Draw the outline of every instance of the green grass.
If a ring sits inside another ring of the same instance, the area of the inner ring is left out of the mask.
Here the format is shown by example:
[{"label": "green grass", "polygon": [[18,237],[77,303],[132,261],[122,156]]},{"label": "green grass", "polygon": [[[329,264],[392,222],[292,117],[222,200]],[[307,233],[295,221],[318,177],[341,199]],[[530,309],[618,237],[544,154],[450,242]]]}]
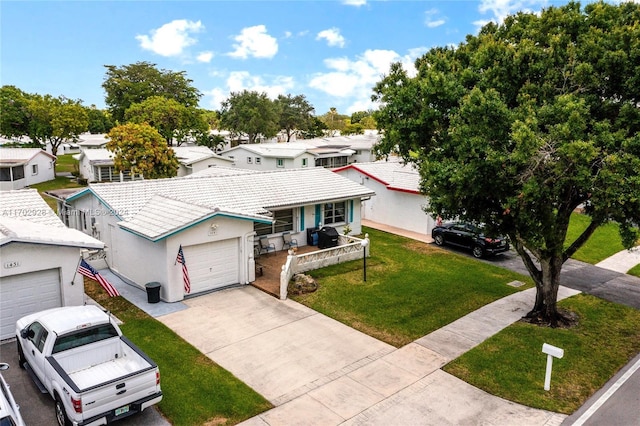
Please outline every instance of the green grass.
[{"label": "green grass", "polygon": [[[592,296],[580,294],[560,302],[559,307],[569,310],[579,315],[579,326],[567,329],[553,329],[520,322],[514,324],[445,366],[444,370],[475,386],[500,397],[532,407],[569,414],[577,409],[640,351],[640,311],[632,308],[605,301]],[[547,357],[540,351],[544,342],[564,349],[564,358],[554,360],[550,391],[543,390]]]},{"label": "green grass", "polygon": [[137,308],[122,297],[109,298],[105,291],[95,282],[85,278],[85,292],[125,323],[121,327],[124,334],[154,360],[158,364],[161,375],[161,386],[164,396],[158,407],[164,416],[174,425],[230,425],[239,423],[271,408],[271,404],[260,395],[227,371],[215,363],[164,325]]},{"label": "green grass", "polygon": [[632,275],[639,277],[640,277],[640,264],[639,264],[627,271],[627,274]]},{"label": "green grass", "polygon": [[[367,259],[367,282],[363,282],[363,261],[354,261],[309,272],[319,283],[319,289],[313,293],[291,297],[303,304],[361,331],[395,346],[400,347],[445,325],[493,301],[533,285],[529,278],[511,271],[402,237],[366,228],[371,238],[371,257]],[[514,279],[528,284],[517,289],[506,285]]]},{"label": "green grass", "polygon": [[[611,222],[603,225],[596,229],[590,238],[571,258],[592,264],[595,264],[624,249],[619,232],[619,227],[617,223]],[[575,212],[572,216],[566,239],[566,246],[570,245],[587,227],[590,222],[590,217]]]},{"label": "green grass", "polygon": [[71,179],[67,177],[57,177],[53,180],[33,185],[30,185],[30,188],[34,188],[40,193],[42,197],[53,210],[57,212],[57,201],[51,197],[44,194],[45,191],[49,191],[57,189],[76,188],[81,188],[82,186],[75,179]]},{"label": "green grass", "polygon": [[56,173],[65,172],[71,173],[77,170],[78,161],[72,157],[75,154],[65,154],[57,156],[56,164],[55,169]]}]

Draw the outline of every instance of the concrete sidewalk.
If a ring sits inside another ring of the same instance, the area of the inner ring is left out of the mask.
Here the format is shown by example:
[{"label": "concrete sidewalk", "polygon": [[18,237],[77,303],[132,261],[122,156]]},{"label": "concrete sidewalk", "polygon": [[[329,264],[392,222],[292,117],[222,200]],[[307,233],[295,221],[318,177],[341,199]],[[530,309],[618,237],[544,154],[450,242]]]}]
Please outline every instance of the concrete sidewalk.
[{"label": "concrete sidewalk", "polygon": [[[488,394],[440,370],[442,366],[523,316],[530,306],[534,289],[525,290],[490,304],[418,340],[399,349],[377,340],[291,300],[280,301],[252,287],[248,286],[218,292],[184,301],[186,309],[157,318],[214,361],[235,375],[273,403],[275,408],[246,421],[243,425],[356,425],[421,424],[426,425],[461,424],[500,424],[559,425],[566,416],[523,406]],[[576,294],[574,290],[561,288],[559,299]]]},{"label": "concrete sidewalk", "polygon": [[640,264],[640,245],[629,250],[624,250],[619,252],[596,264],[598,267],[622,273],[626,273],[632,268]]}]

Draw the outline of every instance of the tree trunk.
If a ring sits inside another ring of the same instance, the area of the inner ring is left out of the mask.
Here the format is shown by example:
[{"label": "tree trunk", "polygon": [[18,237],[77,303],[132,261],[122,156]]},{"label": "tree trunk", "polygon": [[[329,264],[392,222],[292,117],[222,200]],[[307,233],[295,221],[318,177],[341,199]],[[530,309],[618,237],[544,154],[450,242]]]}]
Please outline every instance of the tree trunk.
[{"label": "tree trunk", "polygon": [[561,254],[540,259],[540,272],[539,279],[535,279],[537,292],[534,306],[531,312],[525,316],[537,322],[548,324],[552,327],[557,327],[561,321],[566,319],[557,311],[557,296],[560,283],[560,274],[563,263]]}]

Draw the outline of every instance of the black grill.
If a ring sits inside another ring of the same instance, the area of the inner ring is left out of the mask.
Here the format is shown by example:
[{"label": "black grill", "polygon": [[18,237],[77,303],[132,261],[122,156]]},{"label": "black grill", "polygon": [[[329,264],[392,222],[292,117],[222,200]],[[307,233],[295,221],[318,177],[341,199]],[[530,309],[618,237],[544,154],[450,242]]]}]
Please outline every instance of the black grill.
[{"label": "black grill", "polygon": [[322,227],[318,232],[318,248],[322,249],[327,248],[336,247],[338,244],[338,239],[339,235],[336,229],[332,227]]}]

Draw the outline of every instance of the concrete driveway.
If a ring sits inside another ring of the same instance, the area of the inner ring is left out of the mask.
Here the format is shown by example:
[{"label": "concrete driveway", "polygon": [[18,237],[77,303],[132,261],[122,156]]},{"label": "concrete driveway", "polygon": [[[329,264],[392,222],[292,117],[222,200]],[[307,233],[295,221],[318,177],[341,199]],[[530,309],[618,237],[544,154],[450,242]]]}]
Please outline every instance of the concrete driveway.
[{"label": "concrete driveway", "polygon": [[440,370],[441,366],[522,316],[532,297],[526,290],[475,311],[478,319],[467,317],[399,349],[375,339],[290,300],[280,301],[250,286],[222,291],[184,301],[187,309],[157,318],[214,361],[231,372],[274,404],[275,408],[246,421],[244,425],[357,425],[420,424],[429,425],[478,424],[559,425],[566,416],[522,406],[488,394]]}]

